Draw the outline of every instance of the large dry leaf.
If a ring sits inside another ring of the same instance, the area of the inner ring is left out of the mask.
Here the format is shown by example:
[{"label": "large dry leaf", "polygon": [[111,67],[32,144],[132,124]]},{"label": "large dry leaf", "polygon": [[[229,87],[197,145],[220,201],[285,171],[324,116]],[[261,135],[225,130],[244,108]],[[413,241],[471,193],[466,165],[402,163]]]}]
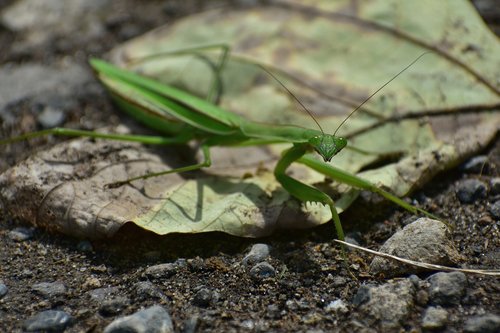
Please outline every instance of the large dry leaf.
[{"label": "large dry leaf", "polygon": [[[280,73],[280,78],[316,114],[325,132],[332,133],[351,110],[407,64],[425,51],[433,51],[367,103],[363,111],[356,114],[340,129],[339,134],[349,137],[350,145],[371,152],[366,154],[347,149],[333,159],[334,165],[355,173],[402,196],[422,184],[439,171],[452,167],[486,145],[495,135],[500,125],[499,108],[500,47],[497,38],[487,29],[468,1],[309,1],[275,1],[273,5],[251,9],[214,11],[192,16],[133,40],[113,52],[112,59],[119,64],[204,96],[213,77],[213,70],[209,65],[221,50],[199,50],[195,56],[165,54],[183,49],[224,43],[231,47],[232,57],[223,72],[221,106],[254,121],[316,128],[313,120],[297,106],[286,92],[250,61],[260,63]],[[1,194],[11,211],[36,223],[71,234],[88,237],[110,236],[125,222],[130,221],[156,233],[221,231],[240,236],[255,237],[269,234],[278,227],[306,227],[326,222],[330,217],[327,209],[318,205],[307,206],[298,216],[299,205],[282,190],[270,172],[284,145],[243,148],[219,148],[214,151],[214,165],[210,169],[190,175],[171,175],[115,189],[103,189],[104,184],[150,171],[185,165],[188,161],[177,161],[178,151],[168,148],[164,153],[152,152],[135,145],[77,140],[33,158],[0,176]],[[324,182],[324,176],[300,166],[294,166],[291,171],[295,177],[312,184]],[[338,202],[339,210],[346,208],[356,196],[356,191],[332,184],[332,189],[345,193]],[[369,166],[387,156],[403,156],[377,169]],[[158,53],[165,56],[147,58]]]}]

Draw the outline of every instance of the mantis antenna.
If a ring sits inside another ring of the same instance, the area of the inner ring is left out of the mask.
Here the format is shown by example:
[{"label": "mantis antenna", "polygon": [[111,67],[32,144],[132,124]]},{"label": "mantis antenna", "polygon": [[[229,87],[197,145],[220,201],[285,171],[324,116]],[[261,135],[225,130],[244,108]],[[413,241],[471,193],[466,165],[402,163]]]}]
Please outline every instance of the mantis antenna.
[{"label": "mantis antenna", "polygon": [[[426,51],[420,55],[390,79],[382,85],[374,92],[364,100],[352,111],[349,114],[339,125],[333,134],[334,137],[338,131],[346,122],[349,118],[373,97],[390,83],[407,70],[416,63],[419,59],[428,54],[434,52],[430,51]],[[325,134],[323,129],[311,111],[308,110],[305,106],[285,85],[270,71],[262,65],[259,64],[258,66],[269,75],[285,89],[290,96],[307,112],[314,121],[322,133]]]},{"label": "mantis antenna", "polygon": [[337,128],[333,134],[335,136],[340,127],[345,124],[348,119],[366,103],[380,91],[399,76],[413,65],[421,58],[426,55],[430,53],[434,53],[432,51],[429,51],[425,52],[420,55],[409,64],[381,86],[374,92],[369,96],[358,106],[352,111],[349,114],[340,124]]},{"label": "mantis antenna", "polygon": [[321,132],[324,134],[324,132],[321,126],[317,120],[312,113],[305,106],[288,88],[271,72],[266,68],[263,66],[259,64],[258,66],[263,70],[269,75],[282,86],[295,101],[308,113],[317,125]]}]

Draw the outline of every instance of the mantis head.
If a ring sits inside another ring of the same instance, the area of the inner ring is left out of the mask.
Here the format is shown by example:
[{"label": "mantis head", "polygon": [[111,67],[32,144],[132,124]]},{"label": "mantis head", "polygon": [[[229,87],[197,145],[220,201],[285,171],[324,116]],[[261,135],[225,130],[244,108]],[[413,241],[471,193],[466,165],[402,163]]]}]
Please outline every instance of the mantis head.
[{"label": "mantis head", "polygon": [[339,137],[332,135],[325,134],[313,137],[309,140],[309,144],[311,145],[320,156],[322,156],[325,162],[330,162],[332,158],[344,148],[347,144],[347,140],[343,137]]}]

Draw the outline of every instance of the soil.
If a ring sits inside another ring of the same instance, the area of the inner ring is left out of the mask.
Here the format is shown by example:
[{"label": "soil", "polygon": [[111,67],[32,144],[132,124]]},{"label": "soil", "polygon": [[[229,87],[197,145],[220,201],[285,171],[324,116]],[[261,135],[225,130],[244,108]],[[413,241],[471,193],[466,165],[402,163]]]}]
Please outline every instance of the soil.
[{"label": "soil", "polygon": [[[377,325],[371,328],[361,325],[364,314],[350,304],[348,313],[333,315],[328,309],[328,304],[337,299],[351,301],[363,284],[384,284],[386,279],[367,274],[371,257],[358,252],[349,252],[349,271],[342,263],[339,248],[331,242],[333,225],[329,224],[311,230],[285,231],[268,238],[255,240],[232,237],[221,233],[157,236],[127,224],[113,239],[87,242],[36,228],[29,239],[20,242],[11,236],[11,231],[20,226],[31,227],[13,218],[6,211],[0,211],[0,279],[8,288],[8,294],[0,299],[0,332],[22,332],[22,324],[29,317],[43,310],[60,308],[74,316],[74,322],[66,332],[100,332],[115,319],[155,304],[163,305],[171,315],[176,331],[193,332],[269,331],[282,332],[377,331]],[[481,172],[469,171],[461,166],[437,177],[409,199],[454,224],[453,237],[464,259],[464,266],[490,269],[499,268],[500,256],[497,242],[499,221],[489,213],[490,206],[500,198],[493,193],[470,204],[461,204],[456,195],[457,187],[466,179],[479,179],[489,184],[497,176],[500,169],[500,139],[498,138],[479,156],[487,156],[486,168]],[[17,35],[5,28],[0,28],[0,59],[2,66],[32,62],[46,66],[66,56],[83,65],[89,55],[99,56],[118,43],[179,17],[226,3],[222,1],[193,1],[174,2],[152,1],[127,0],[121,2],[119,13],[108,19],[106,31],[82,43],[75,37],[60,35],[32,49],[13,48]],[[393,206],[382,208],[366,202],[361,202],[340,217],[351,236],[367,247],[377,248],[413,216]],[[466,292],[460,303],[446,308],[451,319],[445,331],[460,332],[468,317],[488,313],[499,314],[500,288],[497,278],[469,274]],[[121,122],[118,113],[104,94],[99,92],[94,95],[83,95],[67,116],[63,126],[71,126],[80,121],[85,128],[97,128]],[[272,248],[268,261],[277,271],[276,277],[253,278],[242,261],[254,243],[266,243]],[[16,105],[15,123],[2,124],[0,138],[33,130],[37,127],[34,108],[29,100]],[[48,143],[40,142],[24,144],[15,151],[0,149],[0,172],[34,151],[58,140],[53,140]],[[98,288],[115,288],[110,292],[125,298],[121,305],[110,310],[93,301],[90,292]],[[32,286],[42,281],[62,281],[68,290],[64,295],[45,297],[33,291]],[[410,317],[401,329],[408,331],[420,331],[423,311],[429,306],[424,302],[413,307]],[[176,262],[180,265],[168,277],[156,277],[146,274],[147,267],[168,262]],[[161,293],[146,298],[136,291],[140,281],[151,281]],[[369,211],[362,226],[355,223],[360,220],[359,211]],[[210,290],[207,301],[199,301],[200,290]],[[0,1],[0,10],[16,1]],[[428,275],[418,275],[424,280]]]}]

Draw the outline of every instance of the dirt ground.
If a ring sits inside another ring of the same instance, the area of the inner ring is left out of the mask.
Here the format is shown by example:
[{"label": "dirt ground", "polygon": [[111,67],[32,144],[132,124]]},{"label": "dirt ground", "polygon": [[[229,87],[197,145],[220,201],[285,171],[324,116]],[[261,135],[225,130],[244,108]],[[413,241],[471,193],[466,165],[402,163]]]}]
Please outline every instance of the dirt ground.
[{"label": "dirt ground", "polygon": [[[28,240],[19,240],[11,232],[20,226],[31,228],[0,210],[0,279],[8,288],[7,294],[0,298],[0,332],[18,332],[29,317],[47,309],[60,309],[72,315],[73,323],[65,332],[100,332],[113,320],[155,304],[165,306],[172,318],[175,330],[185,332],[265,332],[317,332],[346,331],[373,332],[381,330],[377,323],[370,327],[363,322],[365,314],[352,303],[362,285],[385,283],[385,279],[366,274],[371,257],[358,252],[349,252],[351,275],[341,263],[339,249],[331,240],[333,226],[329,224],[307,231],[285,231],[268,238],[255,240],[233,237],[220,233],[185,235],[157,236],[128,225],[110,240],[88,242],[37,229],[30,230]],[[182,16],[226,3],[222,1],[151,1],[127,0],[120,2],[106,18],[103,30],[83,37],[60,34],[32,45],[18,43],[18,34],[7,27],[0,27],[0,61],[2,66],[13,66],[26,63],[35,63],[45,67],[65,57],[83,66],[89,54],[99,56],[118,43]],[[500,163],[500,140],[498,137],[487,149],[477,155],[487,158],[483,173],[461,166],[438,177],[412,196],[415,202],[424,202],[421,207],[454,222],[453,238],[465,259],[464,266],[491,269],[500,268],[500,251],[497,245],[499,220],[490,214],[490,207],[499,200],[499,193],[489,195],[470,204],[463,204],[456,198],[457,187],[467,179],[479,179],[489,184],[499,177]],[[341,217],[347,232],[365,246],[376,249],[412,216],[393,206],[381,208],[361,202]],[[467,319],[475,315],[500,314],[500,286],[497,278],[467,274],[467,287],[460,302],[446,307],[449,319],[445,332],[461,332]],[[85,128],[97,128],[121,122],[118,113],[100,89],[78,95],[61,125],[71,126],[78,122]],[[37,129],[36,103],[28,99],[7,107],[11,112],[1,117],[0,138]],[[274,277],[256,278],[242,262],[255,242],[270,245],[271,253],[267,261],[277,271]],[[33,144],[25,143],[14,151],[0,147],[0,173],[45,143]],[[429,304],[422,300],[412,305],[408,320],[397,330],[418,332],[422,330],[422,317]],[[61,281],[67,290],[46,295],[35,292],[33,286],[39,282]],[[146,270],[149,266],[176,262],[174,266],[157,276]],[[347,311],[334,312],[329,305],[336,299],[346,300]],[[106,302],[96,296],[93,291],[105,288],[111,301]],[[361,210],[370,212],[362,226],[356,225]],[[0,11],[17,1],[0,1]],[[154,285],[145,291],[140,288],[145,281]],[[499,17],[488,11],[485,18],[492,20]],[[485,243],[493,244],[486,253],[482,251]],[[431,273],[418,276],[424,280]],[[44,144],[52,145],[57,139]]]}]

